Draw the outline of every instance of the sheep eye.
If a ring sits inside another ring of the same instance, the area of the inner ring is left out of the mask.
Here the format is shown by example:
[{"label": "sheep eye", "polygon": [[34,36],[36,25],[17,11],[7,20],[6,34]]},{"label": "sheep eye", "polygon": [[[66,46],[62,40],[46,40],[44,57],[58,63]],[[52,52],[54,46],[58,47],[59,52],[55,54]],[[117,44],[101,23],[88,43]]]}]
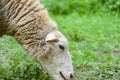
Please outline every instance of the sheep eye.
[{"label": "sheep eye", "polygon": [[59,48],[62,50],[66,49],[61,45],[59,45]]}]

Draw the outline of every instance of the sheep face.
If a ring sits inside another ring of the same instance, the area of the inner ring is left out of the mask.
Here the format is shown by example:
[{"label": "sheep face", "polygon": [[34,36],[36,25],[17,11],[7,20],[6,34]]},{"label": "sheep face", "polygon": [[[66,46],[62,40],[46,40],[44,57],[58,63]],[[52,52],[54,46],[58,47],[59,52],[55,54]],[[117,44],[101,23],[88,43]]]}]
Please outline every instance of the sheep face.
[{"label": "sheep face", "polygon": [[54,32],[49,33],[46,38],[46,41],[48,45],[50,48],[50,50],[51,52],[41,57],[40,58],[40,62],[43,68],[56,80],[73,80],[73,69],[72,62],[68,47],[67,39],[58,31],[54,31]]}]

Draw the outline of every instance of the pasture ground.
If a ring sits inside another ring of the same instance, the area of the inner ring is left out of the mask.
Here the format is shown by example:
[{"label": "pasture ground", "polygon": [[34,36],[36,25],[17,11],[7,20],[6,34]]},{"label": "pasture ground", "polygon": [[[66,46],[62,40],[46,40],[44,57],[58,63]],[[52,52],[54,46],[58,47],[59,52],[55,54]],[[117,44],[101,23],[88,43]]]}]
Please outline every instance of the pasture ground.
[{"label": "pasture ground", "polygon": [[[68,38],[69,42],[69,46],[72,57],[75,73],[75,80],[120,80],[120,17],[119,15],[103,14],[98,13],[93,15],[80,15],[76,13],[71,13],[73,14],[65,15],[55,15],[51,14],[51,16],[58,24],[59,30]],[[27,55],[27,54],[22,48],[12,37],[8,36],[3,36],[0,40],[0,80],[50,80],[50,78],[48,74],[43,70],[41,68],[38,64],[30,59]]]}]

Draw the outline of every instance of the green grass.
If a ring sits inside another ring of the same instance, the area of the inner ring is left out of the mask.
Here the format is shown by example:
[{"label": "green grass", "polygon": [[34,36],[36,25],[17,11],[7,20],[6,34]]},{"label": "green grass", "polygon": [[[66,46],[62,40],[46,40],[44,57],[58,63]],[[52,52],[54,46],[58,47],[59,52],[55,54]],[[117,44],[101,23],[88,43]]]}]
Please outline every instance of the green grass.
[{"label": "green grass", "polygon": [[[75,73],[75,80],[120,80],[120,16],[116,15],[104,14],[84,15],[80,15],[76,13],[71,13],[73,14],[65,15],[55,15],[51,14],[51,16],[58,24],[59,30],[68,38],[69,42],[69,46],[72,57]],[[6,80],[12,80],[10,79],[17,80],[28,80],[26,79],[33,80],[39,80],[37,79],[44,80],[50,80],[49,76],[37,63],[33,61],[28,57],[26,53],[16,41],[12,38],[8,36],[3,36],[5,37],[0,38],[0,79]]]}]

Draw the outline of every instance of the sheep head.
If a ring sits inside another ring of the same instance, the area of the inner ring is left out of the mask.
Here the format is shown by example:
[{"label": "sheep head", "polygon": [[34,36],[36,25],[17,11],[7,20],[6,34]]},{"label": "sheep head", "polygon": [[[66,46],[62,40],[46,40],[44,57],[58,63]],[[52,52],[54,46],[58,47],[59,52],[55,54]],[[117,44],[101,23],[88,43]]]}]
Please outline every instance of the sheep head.
[{"label": "sheep head", "polygon": [[73,72],[74,74],[73,69],[72,62],[70,54],[68,47],[67,39],[58,31],[54,31],[50,33],[48,33],[48,35],[46,37],[46,41],[50,48],[50,53],[47,54],[41,57],[40,58],[40,62],[43,68],[56,80],[73,80]]}]

